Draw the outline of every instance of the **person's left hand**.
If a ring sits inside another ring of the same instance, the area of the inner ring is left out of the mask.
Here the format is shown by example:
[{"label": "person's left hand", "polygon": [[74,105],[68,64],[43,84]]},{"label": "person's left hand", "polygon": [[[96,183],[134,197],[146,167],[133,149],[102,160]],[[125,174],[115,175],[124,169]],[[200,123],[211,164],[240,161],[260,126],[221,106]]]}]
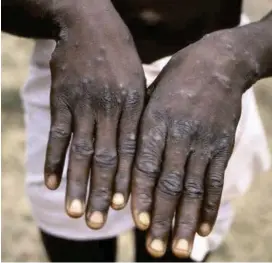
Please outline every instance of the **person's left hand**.
[{"label": "person's left hand", "polygon": [[225,30],[208,35],[174,55],[150,88],[153,92],[142,118],[139,139],[139,143],[133,173],[132,196],[132,210],[135,222],[138,228],[145,230],[149,227],[146,246],[151,255],[161,257],[165,252],[174,216],[175,222],[173,233],[172,248],[174,254],[180,257],[188,257],[192,248],[195,233],[205,236],[209,234],[216,219],[223,187],[224,173],[234,145],[235,133],[241,112],[241,98],[244,91],[254,81],[255,65],[243,48],[242,41],[232,34],[232,30]]}]

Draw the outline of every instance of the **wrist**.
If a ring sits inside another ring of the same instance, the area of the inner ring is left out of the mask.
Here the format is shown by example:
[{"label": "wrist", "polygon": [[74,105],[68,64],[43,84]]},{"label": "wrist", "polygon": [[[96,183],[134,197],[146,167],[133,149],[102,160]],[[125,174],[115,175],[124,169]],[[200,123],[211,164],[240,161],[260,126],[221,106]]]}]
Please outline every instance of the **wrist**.
[{"label": "wrist", "polygon": [[233,63],[236,69],[235,79],[239,80],[242,88],[243,92],[246,90],[259,80],[267,77],[272,76],[272,12],[260,21],[243,26],[225,30],[218,31],[221,45],[224,51],[227,54],[234,57]]},{"label": "wrist", "polygon": [[254,82],[266,77],[272,76],[272,11],[267,17],[257,22],[239,28],[241,31],[241,40],[244,46],[244,52],[247,56],[247,60],[251,63],[251,67],[253,70],[253,74],[255,77]]},{"label": "wrist", "polygon": [[53,7],[52,18],[57,27],[56,33],[53,38],[56,40],[67,37],[70,31],[73,31],[79,33],[83,32],[85,28],[89,28],[93,26],[98,18],[100,18],[110,12],[114,8],[110,0],[85,0],[73,1],[75,0],[67,1],[61,1],[57,1],[53,1]]},{"label": "wrist", "polygon": [[[220,30],[207,35],[202,39],[204,49],[199,52],[207,55],[201,55],[207,57],[211,64],[210,69],[220,76],[227,76],[227,85],[237,90],[238,89],[241,94],[258,80],[259,72],[259,65],[253,55],[253,45],[248,43],[248,38],[246,35],[246,30],[242,29],[242,27],[236,28]],[[207,52],[207,50],[211,50],[211,52]]]}]

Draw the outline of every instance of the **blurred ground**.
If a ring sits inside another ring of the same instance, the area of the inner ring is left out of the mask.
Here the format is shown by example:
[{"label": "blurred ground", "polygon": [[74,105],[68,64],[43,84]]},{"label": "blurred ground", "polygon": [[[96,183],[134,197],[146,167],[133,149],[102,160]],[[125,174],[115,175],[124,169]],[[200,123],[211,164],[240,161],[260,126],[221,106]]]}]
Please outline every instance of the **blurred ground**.
[{"label": "blurred ground", "polygon": [[[47,261],[39,241],[39,237],[34,224],[24,192],[24,128],[22,111],[19,96],[19,90],[27,76],[29,57],[33,43],[29,40],[16,38],[2,33],[2,150],[2,261]],[[262,175],[255,180],[250,191],[237,203],[237,214],[231,231],[221,248],[214,254],[210,260],[215,261],[272,261],[271,245],[272,241],[272,204],[271,200],[272,192],[272,170],[268,173]],[[269,143],[272,150],[272,79],[267,79],[257,84],[256,94],[260,111],[269,139]],[[254,19],[258,19],[272,7],[272,0],[247,0],[245,6],[248,14]],[[131,260],[132,249],[130,241],[132,237],[128,234],[121,238],[120,261]]]}]

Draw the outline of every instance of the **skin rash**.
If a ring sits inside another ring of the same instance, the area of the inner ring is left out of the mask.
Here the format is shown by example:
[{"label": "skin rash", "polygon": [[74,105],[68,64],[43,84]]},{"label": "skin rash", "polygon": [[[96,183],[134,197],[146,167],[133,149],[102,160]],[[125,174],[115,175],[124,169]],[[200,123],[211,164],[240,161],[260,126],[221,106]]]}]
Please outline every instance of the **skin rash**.
[{"label": "skin rash", "polygon": [[[173,253],[180,257],[187,257],[190,253],[195,233],[205,236],[209,234],[216,219],[224,181],[224,172],[233,149],[235,133],[241,112],[241,98],[243,93],[258,80],[272,75],[272,12],[258,22],[238,28],[240,9],[240,1],[192,0],[188,1],[122,0],[77,0],[2,0],[2,30],[20,36],[35,38],[54,39],[57,44],[50,63],[52,79],[51,96],[51,126],[45,164],[45,183],[49,189],[56,189],[60,183],[65,156],[71,136],[73,133],[70,155],[66,196],[66,210],[71,217],[79,217],[85,214],[87,226],[94,229],[101,229],[106,221],[109,206],[122,210],[132,192],[132,212],[136,225],[143,230],[148,229],[146,248],[154,256],[161,257],[165,252],[173,217],[176,212],[172,244]],[[141,65],[172,54],[172,58],[146,92],[144,73]],[[85,200],[90,169],[92,174],[90,194],[85,204]]]}]

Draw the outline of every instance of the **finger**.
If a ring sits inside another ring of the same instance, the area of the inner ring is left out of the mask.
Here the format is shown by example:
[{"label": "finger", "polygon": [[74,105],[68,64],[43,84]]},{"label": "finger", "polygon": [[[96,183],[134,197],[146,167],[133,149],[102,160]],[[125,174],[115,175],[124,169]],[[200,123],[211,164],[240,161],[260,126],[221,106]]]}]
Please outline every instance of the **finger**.
[{"label": "finger", "polygon": [[211,231],[213,227],[217,217],[218,211],[220,204],[224,181],[224,174],[229,158],[230,154],[223,152],[214,157],[211,162],[208,168],[205,183],[205,192],[202,212],[201,217],[200,227],[198,233],[202,236],[207,236]]},{"label": "finger", "polygon": [[68,107],[65,103],[60,100],[56,99],[51,95],[51,124],[48,142],[47,147],[45,163],[44,170],[44,177],[46,186],[51,190],[56,189],[59,185],[61,180],[66,154],[67,149],[69,145],[71,134],[71,127],[72,119],[70,111]]},{"label": "finger", "polygon": [[132,93],[127,96],[126,102],[121,118],[119,128],[118,155],[118,166],[115,181],[114,193],[112,201],[112,208],[116,209],[120,209],[124,208],[127,202],[130,193],[131,171],[136,148],[136,142],[137,130],[140,117],[142,112],[143,104],[143,98],[137,93]]},{"label": "finger", "polygon": [[150,222],[150,215],[152,207],[152,197],[154,188],[160,171],[161,159],[165,144],[166,132],[166,126],[163,122],[163,118],[158,118],[147,111],[144,117],[139,138],[139,148],[136,155],[136,159],[133,171],[132,194],[132,214],[137,227],[143,230],[148,229]]},{"label": "finger", "polygon": [[152,214],[152,220],[148,236],[149,243],[147,243],[147,249],[152,256],[157,257],[163,256],[167,247],[167,240],[172,227],[172,222],[178,201],[182,192],[183,184],[184,168],[189,150],[189,144],[187,140],[176,140],[172,137],[168,138],[164,156],[163,171],[156,187],[154,204]]},{"label": "finger", "polygon": [[196,233],[199,220],[201,206],[203,198],[204,190],[204,178],[206,170],[209,160],[209,156],[204,153],[199,153],[195,152],[190,155],[186,168],[186,175],[184,181],[184,188],[182,196],[180,201],[180,205],[177,210],[174,231],[174,239],[172,245],[172,249],[174,254],[178,257],[189,257],[192,247],[195,234]]},{"label": "finger", "polygon": [[116,141],[118,120],[118,116],[100,116],[97,123],[96,132],[95,152],[93,160],[92,168],[91,181],[91,189],[90,189],[86,219],[87,223],[90,228],[97,229],[102,228],[106,220],[108,210],[111,202],[113,182],[116,171],[117,161]]},{"label": "finger", "polygon": [[88,181],[91,161],[93,154],[93,141],[94,119],[93,113],[89,110],[82,114],[81,111],[77,111],[75,118],[74,125],[74,133],[71,145],[70,151],[70,155],[68,169],[67,179],[66,194],[66,209],[68,214],[72,217],[78,217],[82,216],[85,210],[85,204],[87,188]]}]

